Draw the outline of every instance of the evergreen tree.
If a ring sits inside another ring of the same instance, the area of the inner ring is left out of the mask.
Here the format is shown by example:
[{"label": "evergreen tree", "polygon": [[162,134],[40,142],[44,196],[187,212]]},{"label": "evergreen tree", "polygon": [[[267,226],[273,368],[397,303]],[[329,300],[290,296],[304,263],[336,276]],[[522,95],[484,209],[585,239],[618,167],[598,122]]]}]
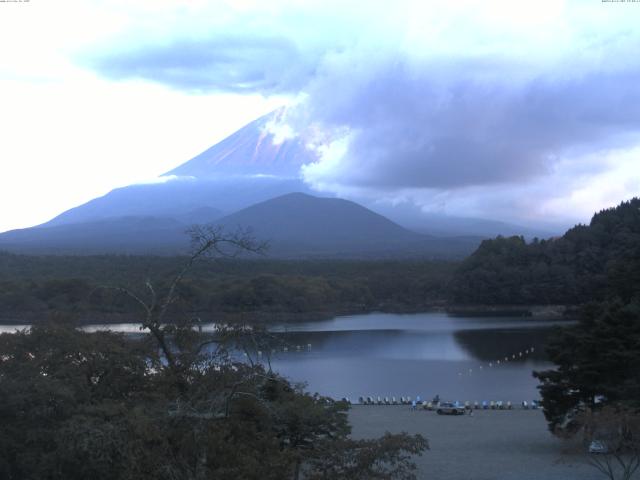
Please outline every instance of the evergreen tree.
[{"label": "evergreen tree", "polygon": [[540,387],[544,412],[550,428],[554,432],[573,432],[580,428],[580,413],[588,409],[597,409],[607,405],[616,405],[633,409],[640,408],[640,301],[625,304],[618,299],[600,304],[591,304],[584,309],[579,324],[574,327],[560,329],[547,348],[550,359],[557,365],[557,369],[533,373],[542,383]]},{"label": "evergreen tree", "polygon": [[477,250],[459,266],[450,283],[451,299],[458,304],[554,304],[577,305],[592,301],[601,301],[616,295],[627,301],[640,293],[640,198],[634,198],[615,207],[596,213],[588,226],[577,225],[558,238],[527,243],[522,237],[499,238],[484,241]]}]

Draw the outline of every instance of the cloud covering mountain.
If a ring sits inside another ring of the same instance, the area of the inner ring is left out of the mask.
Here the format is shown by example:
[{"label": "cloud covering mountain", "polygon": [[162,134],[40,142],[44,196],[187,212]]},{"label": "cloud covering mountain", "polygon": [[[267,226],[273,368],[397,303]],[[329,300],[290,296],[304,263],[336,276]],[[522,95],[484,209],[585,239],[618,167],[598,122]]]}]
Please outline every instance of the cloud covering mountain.
[{"label": "cloud covering mountain", "polygon": [[[302,178],[302,170],[318,161],[318,149],[308,145],[314,140],[301,135],[288,136],[280,130],[285,111],[279,109],[254,121],[151,183],[131,185],[113,190],[105,195],[66,211],[41,226],[46,227],[107,221],[123,218],[128,229],[134,218],[172,219],[183,224],[212,222],[254,204],[292,193],[316,193]],[[475,236],[518,235],[548,237],[553,235],[553,230],[544,230],[475,218],[467,218],[428,214],[410,203],[381,203],[363,196],[361,200],[352,194],[367,207],[417,232],[440,236]],[[310,215],[309,222],[317,220]],[[313,137],[311,128],[307,135]],[[117,222],[113,226],[121,228]]]},{"label": "cloud covering mountain", "polygon": [[[304,181],[318,189],[341,195],[373,198],[386,203],[408,202],[430,212],[479,215],[519,221],[570,220],[640,191],[640,174],[634,169],[640,129],[640,38],[637,9],[575,1],[520,4],[509,2],[422,2],[406,0],[391,10],[385,2],[371,2],[366,11],[349,4],[328,2],[306,6],[277,2],[265,7],[214,9],[226,19],[221,22],[211,18],[214,10],[201,9],[202,20],[185,11],[165,31],[127,32],[109,48],[88,52],[81,60],[107,77],[116,79],[139,78],[194,92],[257,92],[265,95],[284,94],[295,99],[282,122],[295,133],[305,134],[312,128],[331,140],[317,143],[319,160],[302,168]],[[619,180],[602,187],[602,178]],[[117,47],[135,40],[136,48]],[[220,28],[204,28],[208,20]],[[188,35],[182,27],[191,25]]]},{"label": "cloud covering mountain", "polygon": [[[237,0],[170,2],[34,2],[27,8],[8,8],[0,17],[0,42],[16,46],[0,51],[0,119],[3,174],[0,178],[0,202],[19,207],[6,209],[0,221],[0,230],[34,224],[113,189],[159,176],[261,115],[285,104],[287,114],[268,128],[280,146],[285,138],[310,147],[315,157],[290,164],[307,189],[358,201],[379,211],[392,208],[442,215],[485,218],[560,231],[577,221],[587,222],[593,212],[640,193],[640,91],[640,10],[635,3],[562,0],[519,2],[508,0],[411,0],[354,2],[331,0]],[[274,166],[292,157],[281,149]],[[253,171],[244,163],[240,173]]]}]

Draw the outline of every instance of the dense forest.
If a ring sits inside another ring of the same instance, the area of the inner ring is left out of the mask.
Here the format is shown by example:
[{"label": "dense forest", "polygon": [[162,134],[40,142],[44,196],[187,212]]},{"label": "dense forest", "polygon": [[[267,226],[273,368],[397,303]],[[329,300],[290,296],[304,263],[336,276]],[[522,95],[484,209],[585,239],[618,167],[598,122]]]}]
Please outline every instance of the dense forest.
[{"label": "dense forest", "polygon": [[[378,310],[410,311],[424,309],[444,304],[447,294],[446,286],[457,264],[449,262],[429,261],[291,261],[264,259],[203,259],[180,285],[179,298],[173,312],[173,316],[185,314],[211,320],[222,314],[229,318],[242,314],[244,321],[253,318],[284,319],[301,314],[323,316],[339,313]],[[40,322],[51,312],[74,314],[80,322],[105,322],[130,320],[130,313],[137,310],[131,300],[103,286],[123,286],[135,291],[144,288],[145,281],[150,280],[162,288],[184,261],[185,257],[121,256],[111,255],[87,257],[59,256],[29,256],[0,253],[0,322]]]},{"label": "dense forest", "polygon": [[[462,262],[403,260],[392,261],[316,260],[232,259],[209,259],[198,264],[181,284],[173,315],[199,316],[205,321],[223,316],[230,319],[241,315],[243,321],[255,319],[284,320],[301,315],[321,317],[337,314],[370,311],[417,311],[435,307],[470,305],[578,305],[616,295],[626,301],[640,290],[640,198],[595,214],[589,225],[577,225],[558,238],[528,242],[521,237],[501,237],[483,242],[475,253]],[[184,261],[184,257],[104,255],[100,256],[31,256],[0,253],[0,323],[42,322],[51,312],[72,314],[83,323],[128,321],[136,306],[129,299],[105,287],[123,286],[132,290],[143,289],[146,281],[151,280],[161,288]]]},{"label": "dense forest", "polygon": [[[593,465],[610,478],[614,478],[610,468],[613,461],[629,475],[619,478],[630,478],[640,465],[640,199],[636,198],[617,207],[595,214],[589,226],[577,226],[555,241],[522,246],[514,239],[500,239],[483,245],[484,254],[465,264],[468,279],[490,264],[498,267],[492,269],[497,302],[510,290],[514,298],[524,302],[526,295],[545,292],[551,298],[555,286],[557,299],[571,298],[573,302],[580,303],[578,321],[574,326],[557,330],[550,340],[547,349],[548,358],[556,365],[553,369],[533,372],[539,380],[544,412],[551,432],[561,436],[574,436],[580,432],[587,439],[596,440],[605,445],[607,454]],[[565,271],[563,276],[551,277],[534,268],[546,262]],[[512,282],[518,274],[522,284],[509,286],[507,280],[510,274]],[[492,246],[494,250],[493,257],[488,252]],[[499,245],[508,246],[500,250]]]},{"label": "dense forest", "polygon": [[[521,237],[501,237],[484,241],[472,255],[462,262],[401,260],[393,261],[315,260],[233,259],[207,259],[198,264],[181,285],[173,315],[187,315],[212,320],[221,315],[229,319],[241,314],[244,320],[264,317],[280,320],[303,313],[311,318],[365,311],[416,311],[434,307],[469,305],[578,305],[616,295],[624,300],[632,298],[640,290],[640,199],[636,198],[595,214],[589,225],[577,225],[558,238],[528,242]],[[0,323],[39,322],[52,312],[72,314],[81,322],[127,321],[135,307],[131,300],[105,287],[124,286],[133,290],[143,287],[147,279],[161,287],[184,261],[184,257],[106,255],[85,257],[63,256],[31,256],[0,253]]]},{"label": "dense forest", "polygon": [[483,241],[477,251],[463,261],[450,282],[451,298],[456,304],[565,304],[576,305],[613,296],[628,300],[640,292],[640,198],[636,198],[595,214],[589,225],[578,225],[567,231],[562,237],[545,240],[535,240],[528,244],[522,237],[499,238]]}]

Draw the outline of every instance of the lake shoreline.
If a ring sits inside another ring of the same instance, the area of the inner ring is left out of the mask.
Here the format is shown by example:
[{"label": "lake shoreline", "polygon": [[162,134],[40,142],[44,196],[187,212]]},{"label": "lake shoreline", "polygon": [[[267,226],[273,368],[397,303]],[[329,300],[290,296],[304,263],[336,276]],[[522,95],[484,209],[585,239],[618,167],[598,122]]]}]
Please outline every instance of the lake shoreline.
[{"label": "lake shoreline", "polygon": [[[434,313],[445,313],[450,316],[471,317],[522,317],[531,320],[576,320],[578,306],[566,305],[448,305],[440,304],[426,304],[413,306],[401,305],[380,304],[375,307],[365,308],[353,306],[348,308],[337,308],[325,311],[291,312],[250,311],[246,312],[222,312],[215,314],[206,314],[206,312],[189,312],[189,316],[201,318],[202,323],[239,323],[268,325],[276,323],[321,322],[337,317],[376,313],[403,314]],[[97,325],[107,325],[136,322],[136,314],[128,313],[92,313],[85,315],[77,315],[76,320],[77,324],[82,326]],[[0,326],[31,325],[47,322],[42,319],[50,316],[51,312],[29,312],[23,316],[11,315],[0,319]]]}]

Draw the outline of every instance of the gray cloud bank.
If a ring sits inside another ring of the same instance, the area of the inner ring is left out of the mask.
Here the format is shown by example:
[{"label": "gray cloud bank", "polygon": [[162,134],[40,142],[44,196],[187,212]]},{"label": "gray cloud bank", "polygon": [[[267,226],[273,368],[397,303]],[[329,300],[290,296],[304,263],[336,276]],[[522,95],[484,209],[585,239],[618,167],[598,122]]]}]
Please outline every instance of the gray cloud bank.
[{"label": "gray cloud bank", "polygon": [[265,35],[222,34],[198,39],[177,39],[161,44],[153,44],[89,57],[83,61],[107,77],[113,79],[139,78],[161,83],[175,88],[199,93],[216,92],[252,93],[257,92],[268,94],[288,93],[302,88],[313,72],[313,59],[303,57],[295,43],[285,37]]},{"label": "gray cloud bank", "polygon": [[519,184],[544,197],[544,185],[530,186],[553,176],[549,189],[569,188],[575,177],[585,178],[611,167],[602,161],[594,161],[590,154],[640,146],[640,35],[630,30],[601,32],[593,37],[593,26],[574,36],[575,46],[558,53],[537,48],[528,60],[526,45],[510,49],[509,38],[494,43],[485,51],[461,48],[448,53],[395,46],[393,35],[377,44],[367,44],[367,39],[347,45],[341,40],[306,45],[303,38],[272,33],[238,32],[176,39],[93,55],[84,62],[111,79],[143,78],[188,91],[207,92],[211,91],[298,95],[299,102],[287,112],[286,122],[298,133],[316,129],[330,133],[336,142],[321,150],[321,160],[302,169],[305,180],[318,187],[342,192],[367,190],[406,197],[408,190],[416,202],[446,201],[454,191],[471,197],[457,203],[468,205],[483,201],[482,188],[505,185],[505,202],[511,202]]},{"label": "gray cloud bank", "polygon": [[[426,188],[445,189],[511,182],[520,182],[552,172],[558,162],[568,156],[578,156],[593,149],[617,148],[637,141],[640,130],[640,68],[614,73],[591,72],[574,76],[569,71],[559,79],[534,73],[528,79],[512,81],[517,67],[507,65],[467,63],[409,65],[395,59],[387,59],[373,69],[332,69],[311,82],[308,100],[301,107],[308,122],[318,122],[328,128],[347,127],[351,133],[343,162],[326,168],[319,164],[307,170],[308,178],[329,183],[386,188]],[[340,65],[348,66],[355,62],[345,61]]]}]

